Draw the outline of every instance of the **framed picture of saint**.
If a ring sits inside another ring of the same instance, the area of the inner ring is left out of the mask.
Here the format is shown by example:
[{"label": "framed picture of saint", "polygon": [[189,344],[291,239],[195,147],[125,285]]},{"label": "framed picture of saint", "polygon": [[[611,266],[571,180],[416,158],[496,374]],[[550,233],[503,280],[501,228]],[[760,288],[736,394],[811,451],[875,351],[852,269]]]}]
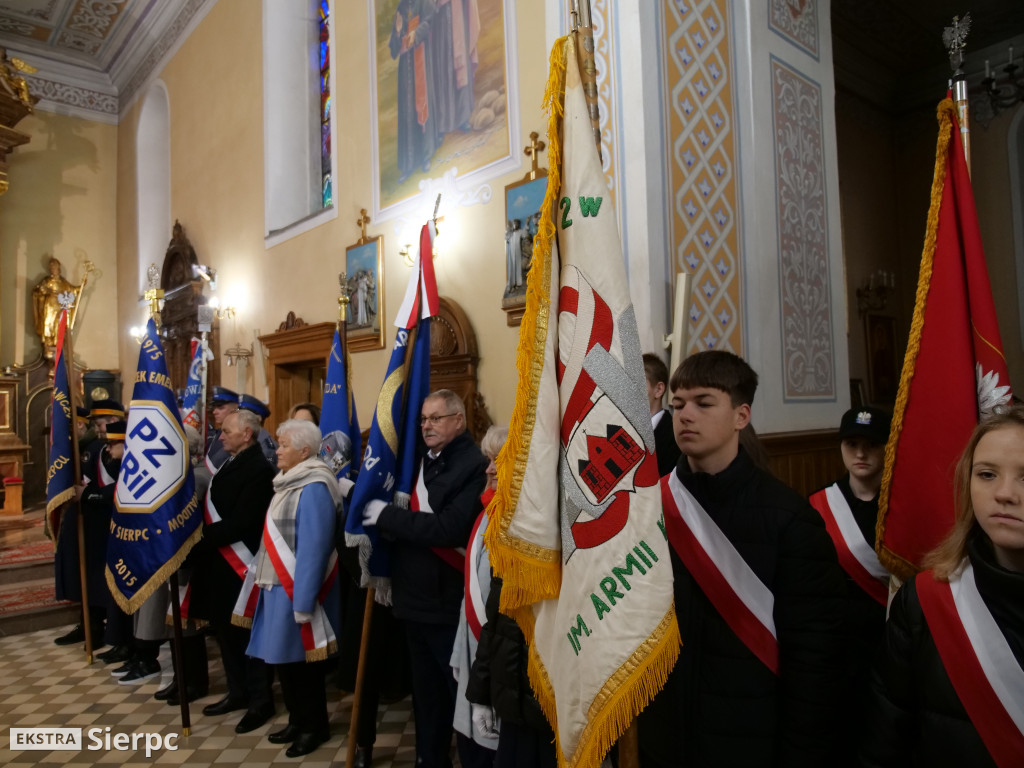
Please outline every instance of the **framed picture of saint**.
[{"label": "framed picture of saint", "polygon": [[346,324],[346,329],[349,352],[356,352],[384,348],[384,339],[382,318],[385,314],[383,290],[383,235],[364,239],[346,248],[345,270],[348,293],[350,299]]},{"label": "framed picture of saint", "polygon": [[505,191],[506,215],[504,245],[506,280],[501,305],[507,314],[506,320],[509,326],[520,325],[526,301],[526,277],[532,264],[533,246],[541,214],[541,209],[547,189],[547,169],[539,168],[530,172],[519,182],[506,186]]}]

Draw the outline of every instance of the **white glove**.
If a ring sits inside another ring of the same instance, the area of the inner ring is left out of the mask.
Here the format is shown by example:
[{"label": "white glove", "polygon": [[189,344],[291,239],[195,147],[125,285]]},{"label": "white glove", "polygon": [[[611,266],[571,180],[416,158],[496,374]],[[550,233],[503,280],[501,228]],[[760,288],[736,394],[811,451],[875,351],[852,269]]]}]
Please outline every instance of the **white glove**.
[{"label": "white glove", "polygon": [[355,483],[351,480],[347,478],[339,478],[338,482],[341,489],[342,494],[343,498],[348,498]]},{"label": "white glove", "polygon": [[369,526],[375,526],[380,515],[387,505],[384,501],[375,499],[367,502],[363,510],[362,521],[364,527]]},{"label": "white glove", "polygon": [[475,731],[483,738],[496,738],[498,735],[498,730],[496,726],[496,718],[494,709],[490,706],[473,703],[471,703],[471,717]]},{"label": "white glove", "polygon": [[294,617],[297,624],[303,624],[310,623],[313,618],[313,613],[309,612],[293,611]]}]

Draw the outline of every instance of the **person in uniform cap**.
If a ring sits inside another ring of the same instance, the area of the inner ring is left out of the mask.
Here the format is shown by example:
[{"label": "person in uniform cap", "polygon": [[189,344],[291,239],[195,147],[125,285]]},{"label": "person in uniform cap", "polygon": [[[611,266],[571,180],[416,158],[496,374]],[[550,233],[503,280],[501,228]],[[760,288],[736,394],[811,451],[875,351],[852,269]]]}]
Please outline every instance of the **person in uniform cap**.
[{"label": "person in uniform cap", "polygon": [[891,414],[874,407],[857,407],[846,411],[841,419],[839,433],[841,454],[847,473],[835,483],[812,494],[809,500],[825,521],[846,577],[847,599],[845,605],[848,633],[845,691],[841,700],[846,702],[844,716],[840,718],[847,746],[846,755],[855,755],[863,738],[868,701],[872,663],[885,637],[885,629],[889,575],[877,558],[875,547],[879,497],[885,462],[885,449],[890,430]]},{"label": "person in uniform cap", "polygon": [[90,422],[90,413],[89,409],[81,406],[76,406],[76,434],[78,441],[80,454],[96,437],[96,432]]},{"label": "person in uniform cap", "polygon": [[262,425],[272,412],[265,403],[252,395],[242,394],[239,399],[238,409],[254,412],[260,418],[261,428],[257,437],[257,441],[264,455],[273,466],[277,469],[277,443],[269,433]]},{"label": "person in uniform cap", "polygon": [[[107,591],[103,573],[108,528],[87,515],[85,523],[88,605],[82,607],[89,610],[94,645],[103,646],[104,624],[106,619]],[[91,423],[92,436],[88,441],[89,431],[83,437],[80,431],[79,456],[81,475],[84,482],[108,481],[112,491],[117,473],[111,474],[99,470],[106,444],[107,423],[124,419],[125,413],[123,405],[116,401],[107,399],[94,401],[91,409],[84,414]],[[78,505],[67,506],[58,534],[57,549],[55,556],[55,582],[57,599],[78,602],[81,598],[77,536]],[[84,624],[79,624],[69,632],[55,639],[57,645],[67,645],[84,642]],[[76,422],[82,418],[84,409],[79,408],[76,414]]]},{"label": "person in uniform cap", "polygon": [[210,402],[212,420],[214,428],[210,436],[206,458],[206,464],[211,473],[215,473],[229,457],[229,455],[220,439],[221,428],[225,417],[238,408],[239,400],[239,395],[226,387],[214,386]]}]

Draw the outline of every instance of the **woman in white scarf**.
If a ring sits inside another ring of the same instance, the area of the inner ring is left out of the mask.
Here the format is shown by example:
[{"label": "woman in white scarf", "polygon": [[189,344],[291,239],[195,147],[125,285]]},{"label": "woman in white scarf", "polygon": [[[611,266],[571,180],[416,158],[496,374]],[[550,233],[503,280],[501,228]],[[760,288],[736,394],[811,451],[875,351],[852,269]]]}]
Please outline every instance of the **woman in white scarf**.
[{"label": "woman in white scarf", "polygon": [[334,474],[318,457],[321,433],[314,423],[291,419],[281,424],[277,431],[280,445],[277,450],[279,473],[274,480],[275,495],[268,510],[263,537],[254,565],[255,583],[260,589],[247,653],[275,666],[289,714],[288,726],[267,736],[272,743],[291,743],[285,755],[293,758],[310,753],[330,737],[325,685],[326,659],[337,651],[337,637],[340,626],[340,600],[337,559],[335,547],[336,508],[342,497]]}]

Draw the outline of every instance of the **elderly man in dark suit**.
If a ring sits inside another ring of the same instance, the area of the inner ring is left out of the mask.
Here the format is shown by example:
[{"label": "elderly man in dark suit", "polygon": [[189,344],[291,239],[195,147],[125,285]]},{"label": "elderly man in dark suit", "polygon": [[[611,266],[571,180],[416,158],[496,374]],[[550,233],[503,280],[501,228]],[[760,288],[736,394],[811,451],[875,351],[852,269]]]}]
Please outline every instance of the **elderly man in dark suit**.
[{"label": "elderly man in dark suit", "polygon": [[220,715],[243,709],[247,710],[235,731],[245,733],[261,726],[274,714],[270,671],[262,660],[246,656],[250,629],[232,624],[231,617],[242,587],[246,570],[258,549],[273,489],[274,469],[266,459],[256,441],[260,428],[260,418],[252,412],[237,410],[224,417],[219,438],[228,456],[212,479],[205,503],[205,525],[193,578],[192,615],[210,622],[219,645],[227,680],[228,694],[219,701],[204,708],[204,715]]},{"label": "elderly man in dark suit", "polygon": [[[364,525],[376,525],[383,536],[394,541],[392,567],[393,614],[405,624],[410,657],[416,737],[417,765],[426,768],[447,768],[457,689],[450,665],[464,591],[463,556],[455,550],[467,546],[473,525],[482,508],[480,497],[486,482],[487,461],[467,431],[465,408],[460,396],[449,390],[438,390],[427,397],[422,406],[420,422],[424,448],[418,486],[424,486],[427,493],[415,492],[409,509],[372,500],[363,510]],[[460,760],[465,767],[482,765],[477,745],[461,735],[458,741]]]}]

